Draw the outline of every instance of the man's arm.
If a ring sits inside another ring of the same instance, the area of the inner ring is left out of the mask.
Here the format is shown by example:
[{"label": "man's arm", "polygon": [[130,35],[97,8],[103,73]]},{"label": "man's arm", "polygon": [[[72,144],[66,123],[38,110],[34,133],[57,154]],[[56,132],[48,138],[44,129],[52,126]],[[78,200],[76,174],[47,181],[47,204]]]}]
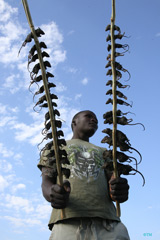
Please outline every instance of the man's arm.
[{"label": "man's arm", "polygon": [[42,192],[45,199],[49,202],[50,202],[52,207],[57,209],[61,209],[66,207],[69,200],[69,195],[71,190],[70,185],[71,184],[67,181],[64,181],[64,183],[62,187],[60,185],[56,184],[56,179],[52,177],[48,176],[50,175],[45,173],[50,170],[47,169],[49,168],[42,167]]},{"label": "man's arm", "polygon": [[42,183],[41,188],[42,186],[42,192],[45,199],[49,202],[51,202],[50,196],[51,192],[51,190],[52,186],[56,184],[56,179],[52,178],[48,176],[43,173],[44,168],[43,166],[42,173]]}]

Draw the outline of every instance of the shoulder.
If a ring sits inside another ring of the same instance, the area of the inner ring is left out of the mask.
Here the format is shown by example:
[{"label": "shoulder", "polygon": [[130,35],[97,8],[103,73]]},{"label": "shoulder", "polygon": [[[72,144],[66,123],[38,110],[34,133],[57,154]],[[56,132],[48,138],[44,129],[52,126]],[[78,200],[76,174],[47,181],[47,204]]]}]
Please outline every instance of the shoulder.
[{"label": "shoulder", "polygon": [[50,152],[50,150],[43,150],[41,154],[39,163],[38,163],[37,167],[42,171],[42,167],[51,168],[55,170],[56,166],[56,163],[53,164],[53,160],[55,163],[54,159],[55,159],[54,155],[53,157],[48,157],[48,155]]},{"label": "shoulder", "polygon": [[102,152],[106,151],[107,149],[103,147],[95,145],[95,144],[90,143],[91,147],[92,145],[93,147],[98,149]]}]

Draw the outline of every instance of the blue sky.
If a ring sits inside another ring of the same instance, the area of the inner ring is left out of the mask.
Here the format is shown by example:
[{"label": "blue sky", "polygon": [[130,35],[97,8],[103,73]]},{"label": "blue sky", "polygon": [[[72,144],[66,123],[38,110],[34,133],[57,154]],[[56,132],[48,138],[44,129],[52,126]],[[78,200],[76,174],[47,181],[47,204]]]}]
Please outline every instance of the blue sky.
[{"label": "blue sky", "polygon": [[[30,32],[21,1],[5,0],[0,0],[0,70],[1,74],[0,95],[0,223],[1,240],[48,239],[50,234],[47,226],[51,210],[50,206],[43,198],[41,192],[41,179],[40,172],[36,166],[39,158],[39,151],[36,146],[42,139],[41,131],[44,123],[44,112],[37,113],[33,112],[33,100],[32,93],[28,91],[30,80],[29,73],[27,69],[27,57],[31,44],[22,49],[18,57],[18,52],[25,37]],[[139,174],[127,177],[130,187],[129,200],[121,205],[122,214],[121,218],[127,227],[132,240],[142,240],[148,238],[156,240],[160,240],[159,220],[160,206],[159,177],[159,123],[160,116],[159,105],[159,94],[160,84],[159,80],[160,58],[160,29],[159,25],[160,19],[159,11],[160,5],[158,0],[129,1],[117,1],[116,10],[116,23],[129,38],[124,38],[121,42],[130,44],[130,51],[117,60],[131,73],[131,79],[127,83],[132,87],[122,92],[128,96],[128,102],[133,101],[133,108],[124,107],[120,110],[133,112],[137,115],[130,115],[135,122],[142,122],[145,126],[145,132],[140,125],[134,126],[124,126],[121,130],[126,133],[133,147],[139,150],[143,157],[143,160],[138,169],[143,173],[146,179],[146,185],[142,188],[142,180]],[[33,1],[29,0],[29,4],[35,26],[41,27],[45,32],[44,40],[47,44],[52,66],[51,72],[55,75],[54,82],[57,86],[56,93],[59,97],[58,104],[62,119],[64,120],[63,127],[66,140],[71,138],[70,122],[73,115],[80,110],[89,109],[95,112],[99,120],[99,129],[90,142],[105,147],[105,145],[100,143],[103,137],[102,130],[107,127],[103,123],[103,114],[111,109],[111,105],[104,105],[108,98],[105,94],[108,89],[105,85],[108,80],[105,67],[108,53],[107,48],[105,27],[109,24],[111,13],[111,0],[80,0],[59,0]],[[123,84],[128,76],[124,73]],[[144,233],[150,233],[153,237],[145,236]],[[138,157],[134,152],[133,156]],[[33,85],[32,90],[36,89]]]}]

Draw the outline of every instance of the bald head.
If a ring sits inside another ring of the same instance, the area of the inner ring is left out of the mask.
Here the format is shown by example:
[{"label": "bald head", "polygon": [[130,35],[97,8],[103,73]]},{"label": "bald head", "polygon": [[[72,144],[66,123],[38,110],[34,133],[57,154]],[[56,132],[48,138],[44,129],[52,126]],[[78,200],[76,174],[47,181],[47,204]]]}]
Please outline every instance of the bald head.
[{"label": "bald head", "polygon": [[[73,129],[73,125],[75,124],[73,124],[80,114],[87,112],[88,112],[94,115],[97,120],[96,114],[95,116],[95,113],[91,112],[93,111],[88,110],[84,110],[82,111],[81,111],[75,114],[72,119],[71,125],[72,131]],[[98,120],[97,121],[98,123]]]},{"label": "bald head", "polygon": [[79,112],[73,117],[71,126],[72,128],[73,134],[73,138],[76,138],[88,141],[91,136],[93,136],[96,131],[98,127],[98,121],[96,116],[92,111],[87,110]]}]

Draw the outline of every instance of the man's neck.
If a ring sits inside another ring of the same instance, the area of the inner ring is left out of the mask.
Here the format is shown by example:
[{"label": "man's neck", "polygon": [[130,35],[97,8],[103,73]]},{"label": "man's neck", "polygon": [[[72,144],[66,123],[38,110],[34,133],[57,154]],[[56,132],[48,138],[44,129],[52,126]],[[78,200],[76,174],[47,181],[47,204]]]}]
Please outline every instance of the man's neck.
[{"label": "man's neck", "polygon": [[84,141],[89,142],[89,137],[83,134],[73,134],[72,140],[73,139],[79,139]]}]

